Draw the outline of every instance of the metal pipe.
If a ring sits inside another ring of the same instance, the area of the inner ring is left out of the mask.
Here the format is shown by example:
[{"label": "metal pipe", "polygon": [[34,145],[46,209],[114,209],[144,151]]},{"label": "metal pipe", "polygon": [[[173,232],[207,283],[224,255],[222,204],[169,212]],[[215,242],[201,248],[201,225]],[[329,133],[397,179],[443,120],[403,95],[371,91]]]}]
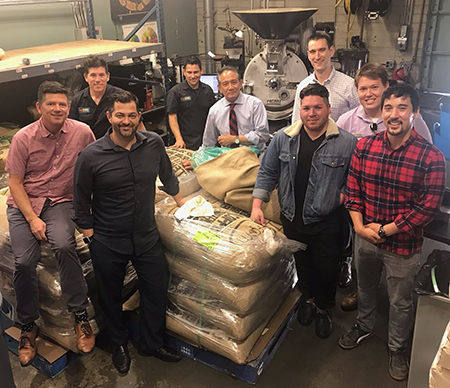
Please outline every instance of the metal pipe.
[{"label": "metal pipe", "polygon": [[[214,53],[215,49],[214,34],[214,0],[204,0],[204,6],[205,10],[204,17],[204,24],[205,46],[205,53],[212,52]],[[206,72],[210,74],[215,72],[214,65],[210,60],[206,60]]]}]

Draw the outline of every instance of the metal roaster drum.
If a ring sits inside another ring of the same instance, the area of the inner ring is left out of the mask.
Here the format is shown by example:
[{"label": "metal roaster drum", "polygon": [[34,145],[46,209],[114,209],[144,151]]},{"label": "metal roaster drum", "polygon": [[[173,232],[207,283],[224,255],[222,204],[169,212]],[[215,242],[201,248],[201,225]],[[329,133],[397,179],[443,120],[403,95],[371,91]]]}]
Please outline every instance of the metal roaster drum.
[{"label": "metal roaster drum", "polygon": [[293,29],[313,15],[318,10],[314,8],[287,8],[273,9],[272,8],[242,11],[232,11],[235,15],[259,35],[265,42],[264,50],[253,57],[246,69],[244,75],[244,93],[251,94],[261,99],[265,106],[269,120],[280,120],[288,118],[292,114],[297,84],[309,75],[307,69],[301,58],[285,45],[285,40]]}]

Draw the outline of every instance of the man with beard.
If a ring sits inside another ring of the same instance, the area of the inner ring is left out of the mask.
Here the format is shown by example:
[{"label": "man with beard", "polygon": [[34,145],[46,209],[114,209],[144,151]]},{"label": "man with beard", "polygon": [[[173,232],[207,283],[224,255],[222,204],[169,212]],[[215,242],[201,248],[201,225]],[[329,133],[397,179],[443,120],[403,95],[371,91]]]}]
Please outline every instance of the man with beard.
[{"label": "man with beard", "polygon": [[[386,128],[383,122],[381,106],[381,100],[383,92],[389,87],[388,74],[383,65],[372,63],[367,63],[358,70],[355,77],[355,83],[360,103],[359,106],[339,117],[336,124],[341,128],[353,134],[359,139],[363,137],[384,131]],[[418,134],[431,143],[432,143],[431,133],[419,112],[418,117],[413,120],[413,125]],[[357,289],[344,297],[341,303],[341,308],[345,311],[354,311],[357,307]],[[351,279],[351,257],[352,247],[350,246],[349,254],[341,268],[341,276],[345,279],[346,276]]]},{"label": "man with beard", "polygon": [[315,334],[320,338],[328,338],[332,331],[331,310],[335,304],[337,276],[342,240],[341,231],[343,208],[343,194],[340,190],[344,188],[351,157],[357,140],[354,136],[338,128],[334,121],[329,117],[330,111],[328,90],[323,85],[313,84],[304,88],[300,93],[301,103],[300,120],[283,130],[278,131],[269,145],[262,160],[253,192],[252,220],[264,226],[265,222],[261,204],[270,200],[270,193],[277,185],[283,229],[287,237],[307,244],[307,250],[295,253],[296,266],[299,279],[297,285],[302,294],[298,315],[299,324],[309,326],[315,318]]},{"label": "man with beard", "polygon": [[165,315],[167,301],[168,265],[164,255],[154,217],[155,179],[159,175],[166,192],[173,196],[179,206],[185,201],[179,193],[178,181],[174,174],[162,140],[156,133],[137,131],[140,117],[137,98],[130,92],[123,91],[111,96],[111,105],[106,113],[111,127],[105,136],[92,144],[80,153],[75,169],[74,180],[74,193],[75,221],[90,242],[90,250],[99,292],[99,298],[113,350],[112,361],[119,373],[127,373],[131,364],[127,348],[127,333],[122,313],[122,290],[127,262],[131,261],[138,275],[141,302],[140,307],[140,329],[141,341],[139,351],[141,355],[154,356],[164,361],[172,362],[179,361],[180,357],[175,351],[164,345]]},{"label": "man with beard", "polygon": [[357,324],[339,339],[339,345],[344,349],[353,349],[362,341],[372,335],[376,321],[376,294],[384,266],[390,307],[388,332],[389,372],[393,379],[402,380],[407,377],[409,369],[409,358],[406,351],[414,318],[413,291],[414,278],[420,264],[420,252],[423,241],[423,227],[432,220],[440,206],[445,188],[445,161],[441,151],[418,135],[412,124],[419,113],[419,98],[417,93],[410,85],[398,84],[383,91],[381,103],[383,120],[386,131],[361,139],[357,144],[348,175],[345,203],[353,221],[355,233],[355,262],[358,279],[358,307]]},{"label": "man with beard", "polygon": [[200,78],[203,73],[202,65],[200,60],[197,56],[193,56],[186,59],[183,69],[183,73],[185,80],[171,89],[167,95],[167,109],[169,124],[175,139],[175,143],[170,148],[186,148],[192,150],[196,150],[201,146],[206,120],[210,107],[216,102],[214,94],[210,86],[201,82]]}]

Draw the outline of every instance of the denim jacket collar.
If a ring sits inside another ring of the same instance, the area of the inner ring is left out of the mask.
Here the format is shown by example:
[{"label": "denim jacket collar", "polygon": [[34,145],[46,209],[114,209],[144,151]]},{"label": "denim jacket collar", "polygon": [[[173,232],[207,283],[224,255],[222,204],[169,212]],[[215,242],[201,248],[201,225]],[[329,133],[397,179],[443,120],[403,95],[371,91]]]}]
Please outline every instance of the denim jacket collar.
[{"label": "denim jacket collar", "polygon": [[[296,122],[285,129],[284,128],[284,133],[288,136],[292,138],[298,135],[303,125],[302,121],[301,119]],[[328,137],[333,136],[339,135],[339,131],[337,125],[334,121],[334,120],[329,117],[328,120],[328,126],[326,132],[326,138],[330,138]]]}]

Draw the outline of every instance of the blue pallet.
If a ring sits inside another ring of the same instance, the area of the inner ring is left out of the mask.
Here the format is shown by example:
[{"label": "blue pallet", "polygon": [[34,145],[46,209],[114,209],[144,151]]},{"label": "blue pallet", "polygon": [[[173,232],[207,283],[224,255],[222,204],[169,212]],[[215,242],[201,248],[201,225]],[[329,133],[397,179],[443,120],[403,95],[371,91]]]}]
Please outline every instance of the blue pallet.
[{"label": "blue pallet", "polygon": [[[42,372],[47,376],[53,378],[57,377],[60,374],[66,369],[70,362],[81,356],[70,351],[68,351],[53,362],[50,362],[38,353],[35,359],[31,365],[33,366]],[[9,350],[18,356],[18,341],[13,337],[6,332],[5,332],[7,340]]]},{"label": "blue pallet", "polygon": [[198,362],[206,365],[214,369],[254,385],[262,373],[269,364],[296,319],[297,303],[285,318],[256,360],[248,364],[240,365],[214,352],[198,348],[187,342],[169,334],[167,340],[168,345],[178,350],[184,356]]}]

